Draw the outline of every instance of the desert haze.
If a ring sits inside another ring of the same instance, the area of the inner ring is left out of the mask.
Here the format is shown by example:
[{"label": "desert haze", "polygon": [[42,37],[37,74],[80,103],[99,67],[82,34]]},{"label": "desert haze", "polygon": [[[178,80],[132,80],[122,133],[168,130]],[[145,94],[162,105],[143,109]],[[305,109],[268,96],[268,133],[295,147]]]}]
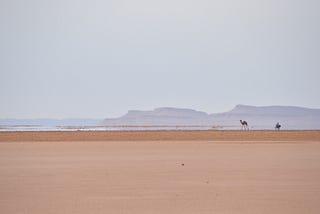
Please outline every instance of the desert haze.
[{"label": "desert haze", "polygon": [[96,119],[75,118],[71,119],[0,119],[0,130],[46,130],[49,126],[52,132],[56,126],[56,130],[61,130],[73,128],[75,129],[97,129],[98,126],[100,129],[111,130],[117,129],[120,130],[129,129],[133,130],[139,127],[143,129],[172,129],[177,126],[181,129],[210,129],[214,128],[223,129],[239,129],[240,125],[239,120],[248,120],[250,129],[259,130],[265,129],[268,130],[273,129],[277,121],[282,125],[282,129],[290,130],[306,130],[311,129],[315,130],[320,129],[320,109],[314,109],[290,106],[270,106],[260,107],[245,105],[237,105],[232,110],[221,113],[208,114],[208,113],[191,109],[166,107],[158,108],[148,111],[134,110],[130,110],[124,115],[118,118]]},{"label": "desert haze", "polygon": [[205,112],[197,111],[192,109],[170,108],[157,108],[151,111],[130,111],[122,117],[110,119],[106,119],[100,124],[105,125],[199,125],[206,126],[211,125],[222,127],[220,128],[238,129],[239,125],[239,120],[244,119],[248,121],[251,129],[273,129],[276,122],[280,122],[284,127],[286,129],[320,129],[320,109],[314,109],[291,106],[264,106],[260,107],[245,105],[237,105],[231,110],[226,112],[209,114]]},{"label": "desert haze", "polygon": [[0,213],[16,214],[25,213],[39,214],[70,213],[113,213],[117,214],[130,213],[169,213],[176,214],[197,213],[201,214],[210,213],[277,213],[281,214],[320,213],[320,131],[140,131],[118,132],[0,132]]}]

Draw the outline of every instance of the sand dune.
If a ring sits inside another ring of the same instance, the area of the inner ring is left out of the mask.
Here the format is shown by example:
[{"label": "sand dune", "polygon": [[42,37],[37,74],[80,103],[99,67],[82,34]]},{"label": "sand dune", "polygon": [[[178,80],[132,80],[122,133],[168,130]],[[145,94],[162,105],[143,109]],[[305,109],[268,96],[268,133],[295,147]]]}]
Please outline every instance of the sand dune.
[{"label": "sand dune", "polygon": [[8,214],[30,213],[34,214],[73,213],[120,213],[137,213],[141,214],[160,213],[176,214],[195,213],[267,213],[320,213],[320,140],[318,131],[290,132],[201,132],[68,132],[0,133],[0,212]]}]

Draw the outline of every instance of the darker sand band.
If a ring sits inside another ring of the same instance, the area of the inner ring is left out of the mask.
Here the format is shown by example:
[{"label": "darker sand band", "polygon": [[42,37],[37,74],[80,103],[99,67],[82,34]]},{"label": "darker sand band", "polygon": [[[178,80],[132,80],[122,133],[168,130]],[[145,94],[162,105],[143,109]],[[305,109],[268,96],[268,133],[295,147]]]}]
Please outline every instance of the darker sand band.
[{"label": "darker sand band", "polygon": [[320,141],[320,130],[310,131],[219,131],[213,130],[215,131],[30,131],[4,132],[0,132],[0,142],[25,142],[27,141],[46,142],[55,141],[53,142],[66,141]]}]

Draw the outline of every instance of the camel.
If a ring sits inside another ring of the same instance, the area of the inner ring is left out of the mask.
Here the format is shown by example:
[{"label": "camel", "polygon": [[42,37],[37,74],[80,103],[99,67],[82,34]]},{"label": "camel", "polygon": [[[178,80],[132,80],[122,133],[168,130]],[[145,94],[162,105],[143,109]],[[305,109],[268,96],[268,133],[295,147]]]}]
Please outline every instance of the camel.
[{"label": "camel", "polygon": [[240,120],[241,125],[242,129],[247,130],[249,130],[248,123],[245,121],[244,120]]},{"label": "camel", "polygon": [[277,124],[275,126],[275,130],[280,130],[281,126],[278,121]]}]

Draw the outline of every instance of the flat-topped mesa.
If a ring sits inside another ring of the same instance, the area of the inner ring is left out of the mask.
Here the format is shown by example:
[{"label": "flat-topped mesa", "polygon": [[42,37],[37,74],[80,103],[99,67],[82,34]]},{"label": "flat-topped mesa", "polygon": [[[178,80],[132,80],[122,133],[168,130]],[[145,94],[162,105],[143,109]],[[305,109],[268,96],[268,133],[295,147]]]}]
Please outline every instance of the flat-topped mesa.
[{"label": "flat-topped mesa", "polygon": [[148,111],[136,110],[130,110],[123,116],[119,118],[126,118],[135,117],[139,117],[143,115],[145,116],[148,115],[152,115],[152,111]]},{"label": "flat-topped mesa", "polygon": [[128,113],[123,116],[119,118],[112,119],[108,119],[104,120],[103,124],[106,125],[203,125],[210,124],[209,118],[207,113],[190,109],[181,108],[165,107],[160,107],[162,108],[157,108],[151,111],[144,111],[132,110],[128,111]]},{"label": "flat-topped mesa", "polygon": [[160,107],[162,108],[157,108],[152,111],[131,110],[125,115],[120,118],[135,117],[139,117],[152,116],[159,117],[157,116],[170,117],[186,117],[190,118],[195,117],[207,117],[208,115],[207,113],[190,109],[184,109],[168,107]]},{"label": "flat-topped mesa", "polygon": [[161,107],[163,108],[158,108],[154,109],[153,113],[156,115],[167,116],[173,116],[178,117],[176,116],[187,117],[207,117],[208,115],[208,114],[204,112],[198,111],[191,109],[178,108],[166,107]]},{"label": "flat-topped mesa", "polygon": [[247,113],[251,111],[254,111],[258,108],[254,106],[253,106],[238,104],[240,105],[237,105],[230,111],[226,113]]},{"label": "flat-topped mesa", "polygon": [[267,116],[268,115],[279,116],[283,117],[284,116],[292,116],[296,117],[298,116],[319,115],[320,117],[320,110],[318,109],[313,109],[300,107],[292,106],[261,106],[261,107],[245,105],[236,105],[235,108],[228,112],[226,113],[237,114],[246,114],[254,116],[255,115],[263,115]]}]

